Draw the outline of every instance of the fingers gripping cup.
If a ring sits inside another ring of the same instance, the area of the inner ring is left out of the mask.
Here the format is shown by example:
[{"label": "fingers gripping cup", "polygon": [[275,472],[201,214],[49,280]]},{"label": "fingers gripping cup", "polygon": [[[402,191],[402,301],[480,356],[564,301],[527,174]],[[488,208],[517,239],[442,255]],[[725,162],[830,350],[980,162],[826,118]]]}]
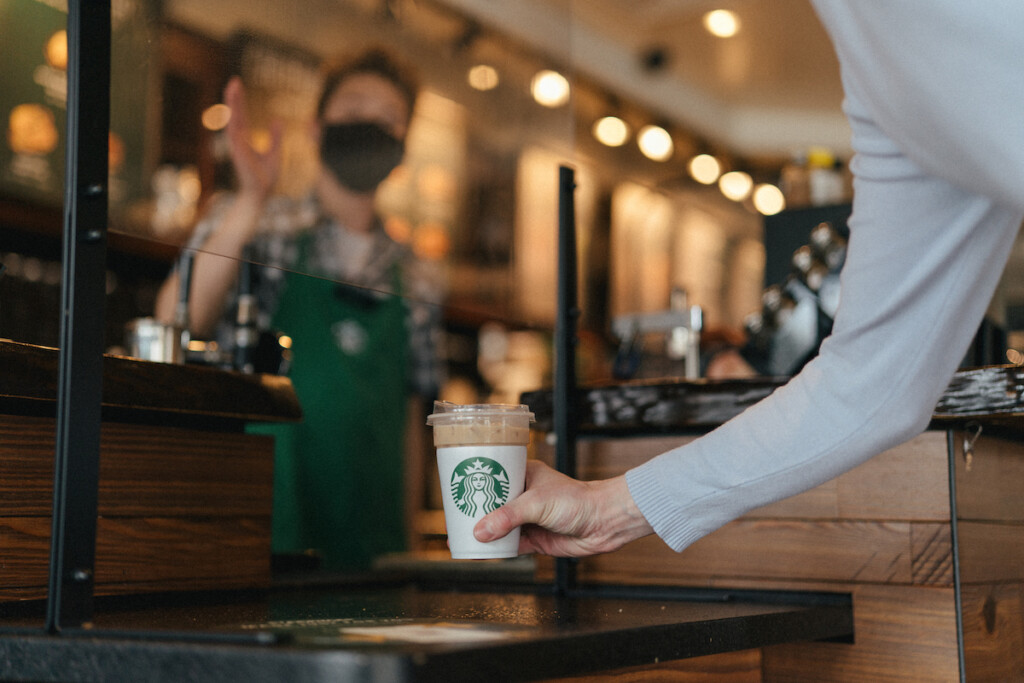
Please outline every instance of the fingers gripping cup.
[{"label": "fingers gripping cup", "polygon": [[528,406],[489,404],[460,405],[436,400],[433,413],[426,420],[433,430],[449,546],[453,559],[482,559],[515,557],[518,553],[520,531],[518,527],[505,537],[488,543],[478,542],[473,535],[473,528],[482,517],[520,495],[524,489],[527,452],[530,437],[529,424],[535,419]]}]

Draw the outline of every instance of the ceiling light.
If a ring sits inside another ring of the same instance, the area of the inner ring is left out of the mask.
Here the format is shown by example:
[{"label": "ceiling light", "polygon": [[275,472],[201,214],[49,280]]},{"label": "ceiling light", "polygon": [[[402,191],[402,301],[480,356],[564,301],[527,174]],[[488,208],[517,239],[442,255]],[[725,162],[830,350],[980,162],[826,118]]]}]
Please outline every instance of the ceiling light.
[{"label": "ceiling light", "polygon": [[595,138],[604,145],[611,147],[618,147],[624,144],[628,140],[629,134],[629,129],[626,123],[621,119],[615,116],[606,116],[595,122],[592,131]]},{"label": "ceiling light", "polygon": [[67,35],[66,31],[62,29],[57,31],[51,35],[46,44],[44,50],[44,54],[47,61],[52,67],[62,70],[66,70],[68,62],[68,52]]},{"label": "ceiling light", "polygon": [[774,185],[765,183],[758,185],[754,190],[752,198],[755,208],[762,214],[767,216],[774,215],[782,211],[785,207],[785,200],[783,194],[779,188]]},{"label": "ceiling light", "polygon": [[692,158],[688,165],[688,170],[692,178],[698,182],[707,185],[713,184],[719,178],[721,171],[721,165],[717,158],[709,154],[701,154]]},{"label": "ceiling light", "polygon": [[231,109],[225,104],[219,103],[210,106],[202,112],[201,117],[202,124],[207,130],[216,131],[223,129],[227,124],[231,117]]},{"label": "ceiling light", "polygon": [[739,171],[733,171],[722,175],[719,179],[719,188],[723,195],[734,201],[743,201],[749,196],[752,189],[753,183],[751,176],[745,172]]},{"label": "ceiling light", "polygon": [[531,84],[531,92],[535,100],[543,106],[551,108],[562,106],[568,102],[570,93],[569,81],[559,73],[551,70],[544,70],[537,73],[534,77]]},{"label": "ceiling light", "polygon": [[671,136],[665,129],[655,125],[648,125],[640,130],[637,141],[641,152],[650,159],[656,161],[667,161],[672,155],[674,151],[674,145]]},{"label": "ceiling light", "polygon": [[497,87],[499,83],[499,75],[496,69],[490,65],[480,64],[470,68],[467,78],[469,85],[473,88],[480,91],[488,91]]},{"label": "ceiling light", "polygon": [[739,31],[740,23],[738,16],[733,11],[720,9],[711,11],[705,14],[703,18],[703,22],[706,29],[712,34],[717,37],[724,38],[732,37]]}]

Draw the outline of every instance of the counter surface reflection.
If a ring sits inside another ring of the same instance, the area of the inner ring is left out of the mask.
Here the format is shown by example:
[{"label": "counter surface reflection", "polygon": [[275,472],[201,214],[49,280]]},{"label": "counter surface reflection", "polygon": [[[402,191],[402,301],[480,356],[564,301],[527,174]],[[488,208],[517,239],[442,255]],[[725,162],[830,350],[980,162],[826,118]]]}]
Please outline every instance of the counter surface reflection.
[{"label": "counter surface reflection", "polygon": [[853,612],[845,596],[674,590],[661,596],[648,591],[645,598],[601,593],[567,598],[551,595],[548,587],[509,592],[470,586],[463,590],[397,583],[375,587],[295,588],[237,595],[116,598],[100,604],[91,630],[51,637],[27,633],[0,638],[0,658],[6,678],[45,680],[119,680],[262,681],[295,680],[423,681],[536,680],[759,647],[780,642],[851,637]]}]

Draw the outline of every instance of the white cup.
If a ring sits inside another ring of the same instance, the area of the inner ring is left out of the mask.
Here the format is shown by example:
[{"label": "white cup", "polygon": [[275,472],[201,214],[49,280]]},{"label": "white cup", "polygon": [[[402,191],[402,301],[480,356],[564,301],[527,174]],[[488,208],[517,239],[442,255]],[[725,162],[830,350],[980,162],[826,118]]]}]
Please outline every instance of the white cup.
[{"label": "white cup", "polygon": [[503,538],[487,543],[478,542],[473,535],[473,528],[483,516],[517,497],[524,489],[527,452],[530,437],[529,424],[535,418],[526,405],[477,404],[459,405],[438,400],[426,422],[433,428],[449,547],[453,559],[487,559],[517,557],[520,532],[518,527]]}]

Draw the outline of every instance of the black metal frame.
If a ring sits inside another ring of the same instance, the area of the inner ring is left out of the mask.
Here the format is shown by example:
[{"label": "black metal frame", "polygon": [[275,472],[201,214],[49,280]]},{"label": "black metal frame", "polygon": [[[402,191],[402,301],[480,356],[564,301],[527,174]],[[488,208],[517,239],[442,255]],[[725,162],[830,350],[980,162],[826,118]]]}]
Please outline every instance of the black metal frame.
[{"label": "black metal frame", "polygon": [[956,447],[954,429],[950,428],[947,432],[947,446],[950,512],[951,548],[956,620],[956,628],[959,670],[959,680],[963,683],[966,679],[965,646],[964,638],[961,575],[959,555],[958,511],[957,504],[956,481]]},{"label": "black metal frame", "polygon": [[[62,256],[61,313],[56,405],[56,429],[48,584],[43,631],[54,634],[87,627],[93,616],[102,390],[108,200],[108,143],[110,112],[111,7],[109,0],[69,0],[67,24],[68,63],[67,72],[67,109]],[[39,633],[39,628],[0,628],[4,634]]]},{"label": "black metal frame", "polygon": [[97,511],[102,384],[108,184],[108,141],[110,102],[110,62],[111,14],[109,1],[69,0],[67,25],[68,47],[67,120],[63,248],[62,311],[57,400],[57,423],[49,584],[45,628],[52,633],[86,624],[92,619]]},{"label": "black metal frame", "polygon": [[[580,314],[577,298],[577,251],[575,218],[574,171],[563,165],[559,170],[558,247],[558,282],[553,399],[553,425],[556,441],[556,470],[573,478],[577,476],[576,450],[579,433],[576,416],[577,392],[575,349],[578,342],[577,324]],[[553,590],[557,595],[574,598],[592,597],[661,600],[727,602],[732,601],[754,601],[792,604],[850,606],[852,601],[848,594],[805,591],[779,591],[647,585],[639,586],[608,584],[580,584],[577,579],[577,560],[570,558],[556,558]],[[842,641],[852,642],[852,637]]]},{"label": "black metal frame", "polygon": [[[563,166],[559,168],[558,202],[557,311],[555,334],[555,359],[553,420],[556,443],[556,470],[574,477],[576,473],[576,421],[575,416],[577,323],[580,313],[577,294],[577,254],[574,193],[575,185],[573,169]],[[555,591],[565,596],[576,587],[576,561],[570,558],[557,558],[555,565]]]}]

